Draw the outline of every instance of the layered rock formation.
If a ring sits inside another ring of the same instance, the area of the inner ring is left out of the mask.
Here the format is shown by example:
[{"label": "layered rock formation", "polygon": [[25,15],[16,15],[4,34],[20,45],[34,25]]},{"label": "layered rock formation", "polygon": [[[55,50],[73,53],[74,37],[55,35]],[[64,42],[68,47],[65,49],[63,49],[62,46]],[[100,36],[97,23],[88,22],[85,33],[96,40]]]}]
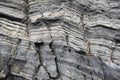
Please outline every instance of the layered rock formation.
[{"label": "layered rock formation", "polygon": [[119,80],[120,78],[120,13],[120,0],[0,0],[0,79],[3,80]]}]

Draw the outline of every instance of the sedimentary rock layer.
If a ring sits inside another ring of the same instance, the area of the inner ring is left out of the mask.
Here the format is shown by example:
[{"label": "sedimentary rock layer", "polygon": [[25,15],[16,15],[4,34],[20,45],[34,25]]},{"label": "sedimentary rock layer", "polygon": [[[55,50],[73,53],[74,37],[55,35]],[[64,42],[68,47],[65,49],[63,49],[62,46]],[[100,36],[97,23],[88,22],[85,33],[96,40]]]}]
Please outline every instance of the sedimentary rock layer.
[{"label": "sedimentary rock layer", "polygon": [[120,13],[120,0],[0,0],[0,79],[3,80],[119,80],[120,78]]}]

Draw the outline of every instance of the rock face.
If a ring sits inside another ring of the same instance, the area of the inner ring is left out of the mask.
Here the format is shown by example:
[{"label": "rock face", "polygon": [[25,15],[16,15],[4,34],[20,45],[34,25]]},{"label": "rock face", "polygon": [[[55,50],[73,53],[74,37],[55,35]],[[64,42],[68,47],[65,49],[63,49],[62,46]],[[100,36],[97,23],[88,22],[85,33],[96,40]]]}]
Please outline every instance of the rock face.
[{"label": "rock face", "polygon": [[120,0],[0,0],[0,80],[120,80]]}]

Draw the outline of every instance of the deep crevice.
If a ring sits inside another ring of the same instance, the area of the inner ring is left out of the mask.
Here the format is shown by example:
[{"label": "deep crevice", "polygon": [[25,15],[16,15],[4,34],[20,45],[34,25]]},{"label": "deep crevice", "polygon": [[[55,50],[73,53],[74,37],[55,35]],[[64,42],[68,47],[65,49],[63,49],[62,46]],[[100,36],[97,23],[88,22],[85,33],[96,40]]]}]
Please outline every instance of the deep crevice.
[{"label": "deep crevice", "polygon": [[40,42],[42,43],[35,43],[36,51],[39,56],[39,60],[42,65],[43,63],[43,62],[41,58],[41,48],[44,44],[44,42]]},{"label": "deep crevice", "polygon": [[51,76],[51,79],[58,79],[60,76],[60,72],[58,66],[58,60],[53,47],[52,48],[53,44],[53,40],[49,45],[50,48],[52,52],[55,57],[54,59],[55,61],[57,73],[57,75],[58,76],[54,77]]},{"label": "deep crevice", "polygon": [[36,51],[39,56],[39,60],[40,64],[36,70],[37,70],[36,73],[37,74],[41,66],[45,69],[49,77],[50,78],[51,78],[50,74],[47,69],[43,64],[43,61],[41,55],[41,51],[42,47],[44,44],[44,42],[40,42],[42,43],[35,43]]}]

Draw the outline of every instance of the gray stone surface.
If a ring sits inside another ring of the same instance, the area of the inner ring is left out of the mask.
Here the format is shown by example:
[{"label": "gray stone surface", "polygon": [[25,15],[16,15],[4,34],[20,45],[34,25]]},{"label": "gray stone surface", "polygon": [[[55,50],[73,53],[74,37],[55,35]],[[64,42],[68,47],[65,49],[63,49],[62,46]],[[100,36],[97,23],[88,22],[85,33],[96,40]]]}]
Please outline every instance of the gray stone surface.
[{"label": "gray stone surface", "polygon": [[120,0],[0,0],[0,80],[120,80]]}]

